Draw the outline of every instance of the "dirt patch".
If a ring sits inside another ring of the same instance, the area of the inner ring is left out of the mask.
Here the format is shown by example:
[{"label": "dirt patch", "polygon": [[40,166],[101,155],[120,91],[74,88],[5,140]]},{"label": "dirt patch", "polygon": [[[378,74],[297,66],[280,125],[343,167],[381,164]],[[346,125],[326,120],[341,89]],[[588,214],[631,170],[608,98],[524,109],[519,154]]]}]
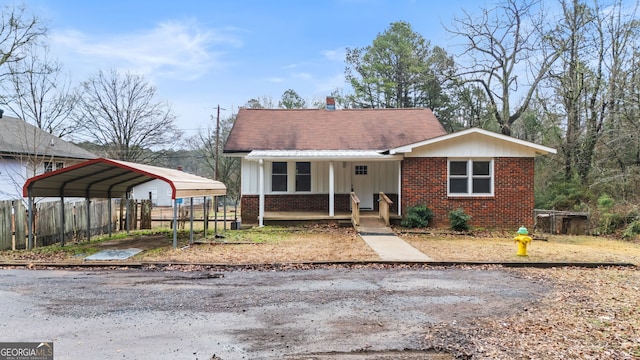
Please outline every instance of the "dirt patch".
[{"label": "dirt patch", "polygon": [[137,236],[132,238],[109,240],[93,244],[92,246],[101,250],[104,249],[120,249],[135,248],[143,250],[147,250],[165,247],[172,246],[172,239],[170,239],[164,234]]}]

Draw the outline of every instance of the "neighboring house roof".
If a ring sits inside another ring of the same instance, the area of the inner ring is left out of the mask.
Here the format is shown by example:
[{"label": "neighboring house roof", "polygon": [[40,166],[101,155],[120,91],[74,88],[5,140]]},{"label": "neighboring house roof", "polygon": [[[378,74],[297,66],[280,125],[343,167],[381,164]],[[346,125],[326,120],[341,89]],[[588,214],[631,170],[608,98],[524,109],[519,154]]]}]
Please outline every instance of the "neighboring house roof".
[{"label": "neighboring house roof", "polygon": [[381,151],[395,148],[444,135],[447,133],[430,109],[353,109],[337,110],[315,109],[249,109],[241,108],[239,112],[224,148],[224,153],[247,153],[253,150],[376,150]]},{"label": "neighboring house roof", "polygon": [[0,154],[40,156],[49,156],[62,158],[81,159],[93,159],[98,157],[96,155],[69,142],[65,141],[22,120],[13,117],[3,116],[0,120]]},{"label": "neighboring house roof", "polygon": [[223,183],[177,170],[103,158],[99,158],[87,161],[28,179],[23,188],[23,196],[44,197],[78,197],[101,198],[114,198],[123,197],[132,188],[154,179],[159,179],[168,183],[172,189],[172,199],[205,196],[226,195],[226,187]]},{"label": "neighboring house roof", "polygon": [[555,154],[556,150],[552,148],[519,139],[478,128],[470,128],[453,133],[444,135],[399,147],[390,150],[390,154],[409,153],[415,149],[423,146],[446,143],[446,142],[463,143],[468,139],[475,137],[481,137],[501,141],[512,144],[519,147],[529,149],[537,154],[545,155],[550,153]]}]

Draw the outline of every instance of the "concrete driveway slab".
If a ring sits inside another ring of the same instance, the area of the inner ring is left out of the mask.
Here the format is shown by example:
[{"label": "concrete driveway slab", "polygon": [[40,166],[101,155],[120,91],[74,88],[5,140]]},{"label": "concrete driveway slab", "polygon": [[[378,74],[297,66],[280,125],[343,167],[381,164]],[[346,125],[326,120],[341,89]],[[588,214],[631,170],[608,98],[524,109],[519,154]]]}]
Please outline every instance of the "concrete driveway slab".
[{"label": "concrete driveway slab", "polygon": [[127,249],[110,249],[101,251],[85,258],[85,260],[124,260],[129,258],[141,252],[141,249],[133,248]]}]

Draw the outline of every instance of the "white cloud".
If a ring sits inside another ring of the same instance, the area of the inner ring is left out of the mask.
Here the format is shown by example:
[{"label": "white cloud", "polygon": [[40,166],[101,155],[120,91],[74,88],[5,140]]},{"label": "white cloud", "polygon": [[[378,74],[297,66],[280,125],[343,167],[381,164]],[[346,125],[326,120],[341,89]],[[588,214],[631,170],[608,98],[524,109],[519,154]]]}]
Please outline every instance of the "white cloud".
[{"label": "white cloud", "polygon": [[335,48],[337,49],[329,50],[325,50],[320,53],[328,60],[333,61],[344,61],[346,55],[346,51],[345,48]]},{"label": "white cloud", "polygon": [[326,79],[326,81],[315,83],[315,91],[319,93],[323,93],[327,94],[334,90],[339,89],[343,89],[347,88],[348,84],[346,84],[344,74],[340,73]]},{"label": "white cloud", "polygon": [[202,29],[197,23],[188,21],[168,21],[158,24],[155,28],[129,34],[119,34],[107,37],[102,37],[72,30],[53,32],[50,37],[52,45],[59,57],[64,57],[65,63],[70,64],[81,62],[99,67],[90,71],[92,72],[108,67],[126,68],[131,71],[139,72],[150,77],[160,76],[183,80],[195,80],[206,74],[210,69],[225,67],[223,56],[227,47],[242,47],[242,42],[231,32],[217,32],[211,29]]},{"label": "white cloud", "polygon": [[301,72],[297,72],[299,73],[293,73],[291,76],[296,79],[307,80],[311,80],[313,79],[313,75],[312,74]]}]

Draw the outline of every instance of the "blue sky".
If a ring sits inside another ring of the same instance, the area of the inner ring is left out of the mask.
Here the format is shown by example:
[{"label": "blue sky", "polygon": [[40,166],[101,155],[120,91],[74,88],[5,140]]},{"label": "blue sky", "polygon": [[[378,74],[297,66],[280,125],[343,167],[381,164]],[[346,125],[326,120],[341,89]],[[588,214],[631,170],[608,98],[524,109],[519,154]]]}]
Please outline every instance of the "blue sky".
[{"label": "blue sky", "polygon": [[48,23],[51,52],[62,62],[74,82],[82,81],[101,70],[113,68],[140,73],[157,88],[159,99],[169,101],[178,118],[177,123],[187,136],[212,124],[211,118],[217,105],[221,105],[223,118],[252,98],[272,97],[276,103],[286,89],[293,89],[306,100],[322,99],[336,88],[349,89],[344,79],[345,47],[366,47],[393,22],[405,21],[434,45],[442,46],[453,53],[454,40],[450,39],[442,24],[450,25],[454,16],[461,16],[463,7],[473,14],[483,3],[469,0],[446,1],[392,0],[258,1],[226,0],[207,1],[121,0],[98,1],[58,0],[25,0],[29,10]]}]

